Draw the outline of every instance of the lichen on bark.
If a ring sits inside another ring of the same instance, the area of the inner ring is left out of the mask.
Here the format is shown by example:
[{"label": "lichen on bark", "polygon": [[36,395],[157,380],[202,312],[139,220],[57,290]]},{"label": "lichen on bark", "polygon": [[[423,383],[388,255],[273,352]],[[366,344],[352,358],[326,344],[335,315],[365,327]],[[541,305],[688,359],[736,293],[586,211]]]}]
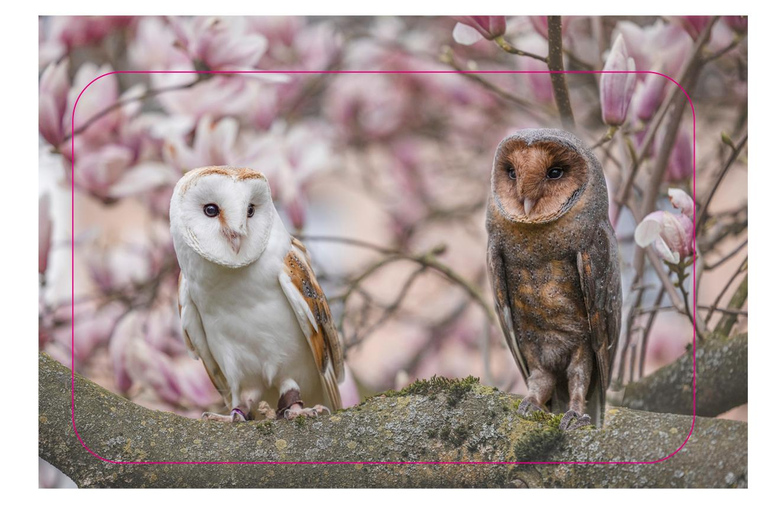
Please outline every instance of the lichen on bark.
[{"label": "lichen on bark", "polygon": [[113,394],[80,376],[75,376],[75,425],[85,445],[103,458],[124,463],[104,462],[85,450],[71,428],[71,371],[41,352],[39,362],[40,395],[39,454],[83,487],[637,487],[713,487],[746,486],[746,424],[724,420],[697,419],[697,429],[688,444],[674,457],[660,464],[567,466],[522,464],[533,461],[646,461],[659,459],[675,451],[686,439],[693,418],[617,409],[610,411],[604,428],[564,433],[552,432],[553,417],[520,418],[514,410],[516,397],[481,385],[473,378],[459,381],[437,378],[396,393],[374,397],[360,405],[335,414],[299,423],[285,420],[226,424],[184,418],[171,413],[149,410]]}]

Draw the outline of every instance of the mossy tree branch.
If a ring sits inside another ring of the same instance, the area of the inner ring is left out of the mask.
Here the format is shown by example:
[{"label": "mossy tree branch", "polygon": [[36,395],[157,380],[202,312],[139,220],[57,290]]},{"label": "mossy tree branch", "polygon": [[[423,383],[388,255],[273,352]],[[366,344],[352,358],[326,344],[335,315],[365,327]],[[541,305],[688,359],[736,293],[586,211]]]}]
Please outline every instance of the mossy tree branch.
[{"label": "mossy tree branch", "polygon": [[[480,462],[561,461],[654,461],[673,453],[686,440],[693,418],[617,409],[609,412],[604,430],[585,429],[565,434],[553,427],[558,418],[543,414],[537,419],[522,419],[514,413],[515,397],[477,384],[476,379],[420,381],[402,392],[377,396],[352,409],[304,422],[251,422],[232,425],[188,419],[169,413],[148,410],[114,394],[77,375],[75,379],[75,418],[79,434],[87,446],[102,457],[116,461],[181,461],[191,463],[209,461],[281,461],[283,465],[219,464],[118,464],[99,460],[82,448],[71,426],[71,371],[41,352],[39,360],[40,423],[39,454],[83,487],[730,487],[747,485],[747,424],[727,420],[697,419],[695,432],[684,448],[672,458],[657,464],[584,466],[503,464],[447,465],[413,464],[404,461],[475,461]],[[359,464],[363,461],[391,461],[397,464]],[[347,464],[311,464],[316,461],[330,461]],[[310,464],[291,464],[300,460]]]},{"label": "mossy tree branch", "polygon": [[[740,405],[747,403],[747,384],[748,380],[747,361],[747,345],[748,337],[746,333],[724,340],[713,337],[705,343],[699,343],[696,354],[697,385],[696,392],[696,412],[698,416],[716,416]],[[690,350],[677,360],[636,382],[631,383],[626,387],[621,405],[634,409],[665,413],[684,414],[691,414],[693,407],[692,396],[693,358]]]}]

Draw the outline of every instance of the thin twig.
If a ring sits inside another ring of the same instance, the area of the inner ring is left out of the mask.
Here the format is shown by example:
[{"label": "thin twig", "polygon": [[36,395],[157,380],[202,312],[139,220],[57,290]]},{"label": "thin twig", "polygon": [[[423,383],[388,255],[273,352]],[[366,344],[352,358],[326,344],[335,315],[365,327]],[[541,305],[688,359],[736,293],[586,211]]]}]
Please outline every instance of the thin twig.
[{"label": "thin twig", "polygon": [[[618,218],[621,211],[629,199],[633,184],[640,166],[647,156],[654,143],[655,135],[673,102],[683,103],[684,107],[685,97],[682,91],[678,89],[667,95],[662,105],[657,111],[644,137],[643,142],[637,153],[637,158],[630,171],[628,178],[624,183],[618,196],[617,207],[614,220]],[[690,55],[683,65],[679,82],[684,89],[691,90],[691,85],[695,82],[702,65],[701,60],[701,53],[705,44],[709,38],[713,26],[718,17],[713,17],[700,35]],[[665,168],[669,154],[663,160],[663,166],[657,162],[657,169],[661,167]],[[672,127],[671,123],[667,123],[667,128]],[[678,125],[675,125],[675,133]],[[653,199],[655,204],[655,195]],[[669,150],[671,152],[671,145]]]},{"label": "thin twig", "polygon": [[[638,372],[639,378],[643,378],[645,375],[645,363],[648,343],[650,336],[651,329],[656,318],[658,309],[656,309],[650,313],[644,329],[643,336],[641,343],[639,367]],[[654,308],[658,308],[665,294],[665,288],[660,288],[654,301]]]},{"label": "thin twig", "polygon": [[709,271],[714,269],[718,267],[729,260],[734,256],[738,254],[743,248],[747,246],[748,240],[745,239],[742,243],[733,250],[719,260],[715,263],[711,265],[705,265],[703,270]]},{"label": "thin twig", "polygon": [[505,40],[504,40],[503,36],[496,37],[494,40],[499,47],[506,52],[511,54],[533,58],[546,63],[548,58],[542,56],[521,50],[513,46]]},{"label": "thin twig", "polygon": [[748,255],[738,267],[728,282],[718,295],[711,307],[704,321],[706,326],[710,320],[714,313],[716,307],[718,307],[720,302],[729,288],[736,279],[742,272],[746,270],[747,260],[748,262]]},{"label": "thin twig", "polygon": [[737,158],[746,143],[748,135],[746,132],[734,149],[732,148],[731,154],[728,160],[719,173],[714,183],[709,191],[703,204],[698,213],[698,217],[696,225],[696,233],[699,233],[705,222],[708,217],[708,208],[715,194],[725,175]]},{"label": "thin twig", "polygon": [[549,47],[548,58],[546,59],[550,72],[550,78],[552,83],[554,96],[561,120],[563,128],[571,131],[575,130],[575,120],[570,101],[566,78],[564,71],[562,32],[562,20],[560,16],[547,16],[548,28],[548,35]]},{"label": "thin twig", "polygon": [[143,101],[163,93],[182,90],[190,88],[207,79],[210,75],[197,75],[194,81],[181,85],[177,85],[154,89],[150,89],[140,96],[124,98],[119,100],[98,112],[91,117],[71,133],[64,137],[63,142],[68,141],[74,135],[79,135],[86,131],[90,126],[101,118],[113,111],[126,105],[138,101]]}]

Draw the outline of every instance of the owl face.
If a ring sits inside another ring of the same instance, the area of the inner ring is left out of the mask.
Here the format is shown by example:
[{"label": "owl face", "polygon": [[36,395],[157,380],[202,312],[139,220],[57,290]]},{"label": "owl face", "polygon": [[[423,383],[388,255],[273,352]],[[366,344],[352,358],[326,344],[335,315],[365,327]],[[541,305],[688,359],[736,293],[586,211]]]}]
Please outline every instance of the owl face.
[{"label": "owl face", "polygon": [[227,267],[236,268],[247,265],[259,258],[266,247],[273,222],[274,210],[268,183],[262,174],[251,170],[227,167],[205,167],[188,172],[176,185],[171,202],[171,227],[175,242],[178,232],[186,244],[207,260]]},{"label": "owl face", "polygon": [[576,150],[552,140],[526,142],[525,140],[512,138],[502,142],[497,151],[492,172],[492,189],[497,204],[508,219],[518,222],[532,224],[550,222],[564,215],[576,202],[588,183],[589,173],[587,162]]}]

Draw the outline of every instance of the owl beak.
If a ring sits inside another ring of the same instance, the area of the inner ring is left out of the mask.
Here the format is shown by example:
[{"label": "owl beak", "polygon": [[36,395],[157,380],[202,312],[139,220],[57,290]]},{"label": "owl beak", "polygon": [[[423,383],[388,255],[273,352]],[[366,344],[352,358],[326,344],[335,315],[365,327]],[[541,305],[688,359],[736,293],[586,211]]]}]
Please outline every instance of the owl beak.
[{"label": "owl beak", "polygon": [[240,232],[227,228],[226,227],[223,231],[224,236],[226,237],[227,241],[235,254],[238,254],[241,248],[242,240],[242,235]]},{"label": "owl beak", "polygon": [[239,253],[241,246],[242,239],[241,239],[240,235],[233,233],[229,238],[229,243],[235,254],[239,254]]},{"label": "owl beak", "polygon": [[524,211],[526,215],[527,216],[528,216],[534,207],[536,203],[537,202],[529,198],[524,199]]}]

